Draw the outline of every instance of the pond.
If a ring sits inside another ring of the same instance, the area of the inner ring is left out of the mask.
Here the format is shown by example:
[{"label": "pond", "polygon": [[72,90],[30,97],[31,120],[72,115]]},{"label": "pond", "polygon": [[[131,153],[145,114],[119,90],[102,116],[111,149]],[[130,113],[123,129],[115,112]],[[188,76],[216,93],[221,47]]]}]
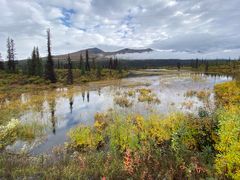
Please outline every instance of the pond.
[{"label": "pond", "polygon": [[[155,112],[159,114],[166,115],[171,112],[175,112],[179,111],[189,113],[198,113],[199,107],[203,106],[204,102],[199,98],[195,96],[188,96],[189,92],[197,92],[201,91],[207,92],[209,104],[214,108],[214,98],[213,89],[215,84],[232,80],[231,77],[212,75],[196,74],[189,72],[181,72],[165,70],[159,70],[160,73],[157,75],[127,78],[119,80],[90,83],[80,86],[69,88],[61,88],[49,91],[23,93],[17,99],[19,107],[24,107],[18,117],[23,123],[36,122],[40,124],[44,127],[44,135],[37,138],[32,142],[17,141],[12,145],[8,147],[8,151],[18,151],[26,149],[32,154],[50,153],[53,147],[64,144],[68,140],[67,135],[70,129],[80,124],[92,126],[94,122],[94,115],[99,112],[105,112],[110,109],[120,113],[138,113],[144,115]],[[150,90],[153,95],[158,101],[152,103],[139,101],[139,95],[135,94],[141,89],[145,89]],[[126,99],[132,104],[128,106],[122,106],[116,102],[116,98]],[[131,92],[136,95],[129,95],[128,92]],[[11,99],[5,102],[11,104]],[[202,94],[203,98],[207,94]]]}]

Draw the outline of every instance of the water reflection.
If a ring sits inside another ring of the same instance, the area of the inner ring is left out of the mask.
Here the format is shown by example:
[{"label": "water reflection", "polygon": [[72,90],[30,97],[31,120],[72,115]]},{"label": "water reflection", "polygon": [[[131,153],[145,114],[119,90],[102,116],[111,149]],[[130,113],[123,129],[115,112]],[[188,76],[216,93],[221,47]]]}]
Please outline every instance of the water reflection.
[{"label": "water reflection", "polygon": [[[69,90],[65,88],[50,92],[46,92],[46,99],[41,98],[42,104],[41,103],[42,110],[38,109],[32,109],[31,113],[27,112],[20,119],[27,121],[31,120],[34,113],[40,115],[40,120],[39,121],[47,124],[50,132],[46,132],[47,141],[33,149],[32,153],[37,153],[48,152],[55,146],[64,143],[67,139],[67,132],[72,128],[79,124],[92,125],[94,121],[94,116],[96,112],[105,112],[111,108],[121,113],[135,112],[141,114],[146,115],[151,112],[152,109],[155,109],[157,113],[165,114],[174,111],[179,111],[194,112],[203,104],[196,98],[188,99],[183,95],[190,90],[204,90],[202,89],[212,90],[215,84],[218,83],[228,81],[232,79],[231,77],[212,74],[195,74],[185,73],[174,75],[171,73],[159,76],[137,77],[124,79],[108,85],[107,86],[93,85],[83,89],[80,87],[73,90]],[[136,97],[130,97],[134,104],[131,108],[124,108],[120,107],[113,102],[117,92],[123,93],[131,90],[135,91],[140,88],[150,88],[157,96],[161,102],[160,104],[153,105],[145,103],[139,103]],[[190,100],[193,104],[190,109],[183,108],[182,103],[187,100]],[[31,93],[27,97],[31,99]]]},{"label": "water reflection", "polygon": [[56,134],[56,121],[55,110],[56,104],[55,100],[52,100],[49,105],[50,105],[51,119],[52,126],[52,130],[53,134]]},{"label": "water reflection", "polygon": [[101,96],[101,88],[99,88],[98,91],[98,95]]},{"label": "water reflection", "polygon": [[87,102],[91,101],[90,100],[90,94],[88,90],[87,95]]},{"label": "water reflection", "polygon": [[85,97],[85,91],[83,91],[82,94],[82,99],[84,103]]},{"label": "water reflection", "polygon": [[70,111],[72,115],[73,107],[73,98],[72,95],[69,99]]}]

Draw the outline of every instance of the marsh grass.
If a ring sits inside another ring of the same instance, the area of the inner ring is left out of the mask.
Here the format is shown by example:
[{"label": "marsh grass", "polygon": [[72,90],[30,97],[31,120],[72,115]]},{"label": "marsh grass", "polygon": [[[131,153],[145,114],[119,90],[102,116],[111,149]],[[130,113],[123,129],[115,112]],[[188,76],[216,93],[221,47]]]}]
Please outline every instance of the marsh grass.
[{"label": "marsh grass", "polygon": [[198,99],[199,100],[205,102],[207,102],[208,101],[211,94],[211,91],[207,89],[206,89],[199,91],[191,90],[187,91],[184,95],[186,97],[197,97]]},{"label": "marsh grass", "polygon": [[133,104],[134,103],[127,98],[128,97],[121,96],[119,97],[115,97],[114,100],[115,104],[119,105],[121,107],[131,107]]},{"label": "marsh grass", "polygon": [[141,88],[143,89],[138,89],[137,91],[139,92],[138,99],[139,102],[148,102],[150,105],[150,103],[154,103],[159,104],[160,102],[159,98],[157,96],[155,93],[151,93],[153,92],[149,89]]},{"label": "marsh grass", "polygon": [[0,126],[0,150],[4,150],[7,146],[13,144],[16,140],[31,141],[42,134],[43,130],[42,126],[36,123],[22,124],[19,120],[15,119],[11,119],[11,121],[9,121],[7,125],[3,126],[4,125]]},{"label": "marsh grass", "polygon": [[[30,90],[41,90],[52,89],[65,86],[67,85],[66,80],[67,74],[67,70],[65,69],[56,69],[56,74],[58,82],[54,84],[53,84],[41,77],[35,76],[29,76],[18,73],[12,74],[14,73],[7,73],[5,72],[0,70],[0,101],[2,96],[5,96],[5,94],[19,94],[24,92],[28,92]],[[111,72],[107,69],[103,69],[101,74],[101,78],[97,77],[95,69],[90,72],[86,72],[86,74],[82,75],[81,74],[80,70],[74,68],[73,73],[74,81],[74,85],[78,85],[83,83],[96,81],[103,80],[108,80],[119,79],[128,76],[129,73],[126,71],[122,71],[124,72],[120,73],[116,70],[112,70]]]}]

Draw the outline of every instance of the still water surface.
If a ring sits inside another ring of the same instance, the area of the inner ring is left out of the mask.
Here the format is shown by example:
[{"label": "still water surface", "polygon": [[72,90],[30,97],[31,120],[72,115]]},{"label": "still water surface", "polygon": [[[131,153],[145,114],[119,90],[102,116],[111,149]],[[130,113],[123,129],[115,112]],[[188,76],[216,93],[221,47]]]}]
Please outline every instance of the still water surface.
[{"label": "still water surface", "polygon": [[[220,76],[209,76],[201,74],[196,75],[188,72],[180,73],[173,71],[168,71],[160,75],[151,76],[128,78],[119,80],[104,82],[92,83],[82,86],[71,88],[72,89],[62,88],[51,91],[46,91],[40,92],[37,97],[29,93],[22,94],[20,98],[22,103],[27,103],[34,98],[39,99],[35,101],[39,107],[30,109],[22,113],[20,120],[26,123],[36,121],[44,126],[44,137],[38,138],[33,142],[29,143],[18,141],[8,149],[17,151],[28,148],[31,154],[38,154],[51,152],[52,148],[59,145],[63,145],[67,140],[67,132],[72,128],[80,124],[91,125],[94,123],[94,115],[98,112],[105,112],[111,109],[120,113],[138,113],[144,115],[154,112],[166,115],[171,112],[181,111],[193,113],[197,113],[199,107],[200,107],[204,104],[197,97],[186,97],[185,94],[190,90],[194,90],[199,91],[203,90],[212,91],[215,84],[232,80],[232,77]],[[135,91],[141,88],[146,88],[151,89],[153,93],[155,93],[161,102],[160,104],[151,104],[144,102],[138,102],[136,97],[131,97],[130,100],[134,102],[132,107],[128,108],[124,108],[114,103],[114,99],[118,93],[124,96],[124,92],[131,90]],[[214,94],[211,93],[210,98],[212,106],[214,106]],[[191,107],[185,107],[183,102],[191,102]]]}]

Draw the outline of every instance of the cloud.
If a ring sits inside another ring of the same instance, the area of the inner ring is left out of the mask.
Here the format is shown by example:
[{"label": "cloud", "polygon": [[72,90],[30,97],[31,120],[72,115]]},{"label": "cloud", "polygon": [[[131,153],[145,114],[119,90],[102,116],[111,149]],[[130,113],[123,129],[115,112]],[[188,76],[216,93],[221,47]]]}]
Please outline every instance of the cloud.
[{"label": "cloud", "polygon": [[131,60],[136,59],[140,60],[149,59],[197,59],[195,58],[202,59],[229,59],[229,57],[231,57],[237,60],[239,60],[239,55],[240,49],[236,49],[232,50],[225,50],[213,51],[204,53],[200,52],[189,52],[183,51],[163,50],[157,50],[150,52],[142,53],[122,54],[117,55],[118,58],[123,59],[127,59]]},{"label": "cloud", "polygon": [[163,49],[168,50],[166,49],[171,49],[179,51],[194,52],[207,52],[226,49],[236,49],[240,48],[240,43],[235,40],[240,40],[240,38],[237,34],[237,36],[233,36],[229,35],[230,36],[225,36],[207,33],[196,33],[198,32],[184,33],[180,34],[174,36],[167,39],[154,41],[152,44],[152,46],[159,49]]},{"label": "cloud", "polygon": [[165,51],[166,56],[173,57],[178,51],[179,56],[186,57],[181,53],[183,52],[189,55],[194,54],[202,55],[216,52],[223,53],[227,50],[231,50],[227,54],[234,57],[238,56],[235,50],[240,49],[240,37],[239,33],[240,25],[240,5],[238,0],[231,0],[227,1],[217,0],[203,0],[199,1],[185,0],[133,0],[135,1],[123,0],[120,1],[114,0],[33,0],[29,1],[17,0],[0,0],[0,17],[1,21],[0,26],[0,51],[6,58],[6,40],[9,35],[15,40],[17,52],[17,57],[21,59],[30,56],[33,46],[39,45],[41,55],[45,57],[46,51],[46,29],[51,27],[53,54],[67,53],[90,47],[102,47],[106,50],[113,50],[124,47],[138,48],[149,47]]}]

